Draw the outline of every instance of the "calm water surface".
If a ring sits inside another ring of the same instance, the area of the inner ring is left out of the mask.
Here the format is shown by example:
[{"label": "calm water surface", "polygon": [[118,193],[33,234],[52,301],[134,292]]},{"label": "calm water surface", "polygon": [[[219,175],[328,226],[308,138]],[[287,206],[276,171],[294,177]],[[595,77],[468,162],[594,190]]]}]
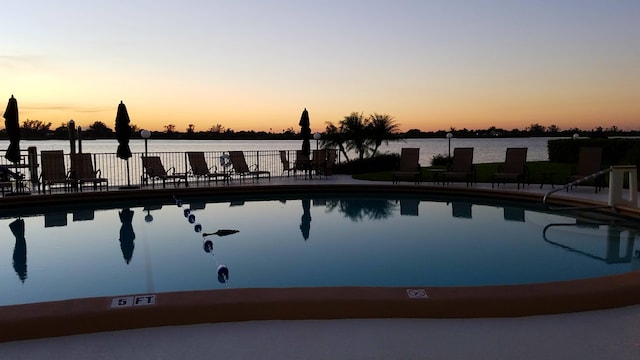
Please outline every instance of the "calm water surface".
[{"label": "calm water surface", "polygon": [[[153,152],[218,151],[242,150],[247,151],[274,150],[298,150],[301,146],[301,141],[296,140],[159,140],[149,139],[148,144],[148,151]],[[547,142],[550,138],[535,138],[511,138],[451,139],[451,149],[458,147],[474,147],[474,163],[499,162],[504,161],[506,147],[528,147],[528,161],[548,161]],[[392,142],[379,148],[381,152],[400,153],[401,147],[420,147],[420,161],[422,166],[429,166],[431,158],[438,154],[448,154],[449,148],[449,143],[447,139],[409,139],[402,142]],[[115,153],[117,148],[117,140],[82,140],[82,152],[97,153]],[[21,141],[21,148],[26,149],[30,146],[36,146],[38,150],[64,150],[67,154],[70,150],[70,141],[56,140],[48,140],[46,141]],[[144,141],[140,139],[133,139],[130,143],[131,151],[139,153],[144,153]],[[0,149],[6,149],[9,144],[7,140],[0,140]],[[354,157],[355,153],[349,156]]]},{"label": "calm water surface", "polygon": [[[0,209],[0,305],[101,296],[235,288],[353,286],[448,286],[533,283],[576,279],[621,273],[640,269],[640,243],[636,238],[637,226],[605,220],[590,224],[588,214],[575,215],[546,212],[532,205],[492,202],[462,198],[413,198],[409,196],[371,194],[356,198],[347,194],[303,195],[286,195],[260,199],[222,198],[184,199],[183,207],[178,207],[174,199],[161,199],[144,203],[114,203],[82,208],[54,208],[13,212]],[[225,263],[231,272],[228,282],[219,282],[216,268]],[[228,236],[204,235],[221,229],[239,231]],[[185,215],[186,208],[194,217],[192,223]],[[196,224],[202,225],[202,232],[196,232]],[[212,252],[204,251],[209,244]]]}]

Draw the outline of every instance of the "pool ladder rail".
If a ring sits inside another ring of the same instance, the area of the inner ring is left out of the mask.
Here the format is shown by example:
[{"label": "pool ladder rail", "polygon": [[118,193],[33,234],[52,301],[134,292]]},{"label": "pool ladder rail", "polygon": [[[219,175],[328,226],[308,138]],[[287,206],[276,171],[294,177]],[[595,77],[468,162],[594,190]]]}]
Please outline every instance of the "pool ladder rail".
[{"label": "pool ladder rail", "polygon": [[[567,251],[609,264],[625,263],[629,263],[634,259],[640,259],[640,250],[634,249],[635,240],[640,231],[636,223],[626,222],[619,222],[614,220],[608,221],[600,221],[593,219],[584,219],[576,218],[576,223],[552,223],[545,226],[543,230],[543,240],[553,246],[561,248]],[[591,227],[598,228],[603,225],[607,227],[607,247],[606,256],[602,256],[594,254],[587,250],[582,250],[567,244],[563,244],[559,241],[553,241],[549,239],[548,232],[551,228],[558,227]],[[621,237],[622,231],[628,231],[628,236],[626,246],[622,246],[625,242]],[[620,250],[624,250],[624,255],[620,255]]]},{"label": "pool ladder rail", "polygon": [[[547,208],[554,210],[593,209],[604,208],[616,208],[616,206],[623,205],[638,208],[638,202],[637,196],[638,192],[638,183],[636,166],[628,165],[621,165],[610,167],[568,183],[559,188],[553,189],[545,194],[542,201]],[[548,204],[548,200],[551,195],[562,190],[567,190],[584,182],[593,180],[608,174],[610,175],[609,182],[609,196],[607,205],[593,206],[581,206],[559,207],[553,207]],[[624,186],[624,180],[626,174],[628,178],[628,198],[624,198],[623,194]]]}]

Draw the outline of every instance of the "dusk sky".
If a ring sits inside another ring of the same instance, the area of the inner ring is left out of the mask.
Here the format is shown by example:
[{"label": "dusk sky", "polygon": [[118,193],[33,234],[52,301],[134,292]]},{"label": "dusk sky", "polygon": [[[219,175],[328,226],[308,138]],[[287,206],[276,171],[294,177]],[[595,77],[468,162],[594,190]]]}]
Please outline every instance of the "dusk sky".
[{"label": "dusk sky", "polygon": [[533,123],[585,129],[616,126],[622,129],[640,129],[640,0],[473,1],[387,0],[366,1],[344,0],[183,0],[73,1],[27,0],[3,2],[0,56],[0,93],[6,102],[12,94],[18,99],[21,122],[28,119],[52,122],[52,130],[71,119],[84,128],[98,120],[113,128],[118,102],[126,103],[132,123],[141,128],[162,131],[169,123],[182,132],[192,123],[199,132],[219,124],[232,130],[299,131],[298,122],[303,108],[309,109],[312,131],[323,131],[328,120],[336,124],[351,112],[390,114],[403,130],[480,129],[491,127],[524,129]]}]

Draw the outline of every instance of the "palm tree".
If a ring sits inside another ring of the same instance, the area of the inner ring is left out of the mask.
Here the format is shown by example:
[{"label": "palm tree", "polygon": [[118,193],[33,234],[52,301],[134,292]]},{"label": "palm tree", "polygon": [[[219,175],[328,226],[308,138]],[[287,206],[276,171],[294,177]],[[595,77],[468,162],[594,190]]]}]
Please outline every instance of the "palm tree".
[{"label": "palm tree", "polygon": [[399,133],[399,128],[392,116],[385,114],[379,114],[375,113],[370,116],[367,125],[367,130],[369,139],[372,149],[372,156],[375,156],[379,148],[383,142],[387,144],[391,141],[400,140]]},{"label": "palm tree", "polygon": [[345,147],[345,139],[344,135],[335,125],[328,121],[323,138],[322,143],[322,148],[332,148],[337,147],[342,155],[343,155],[345,160],[348,162],[349,160]]},{"label": "palm tree", "polygon": [[354,150],[358,155],[361,160],[368,153],[367,140],[367,121],[369,120],[364,119],[363,115],[353,111],[349,116],[344,117],[344,119],[340,121],[340,132],[345,136],[347,150]]}]

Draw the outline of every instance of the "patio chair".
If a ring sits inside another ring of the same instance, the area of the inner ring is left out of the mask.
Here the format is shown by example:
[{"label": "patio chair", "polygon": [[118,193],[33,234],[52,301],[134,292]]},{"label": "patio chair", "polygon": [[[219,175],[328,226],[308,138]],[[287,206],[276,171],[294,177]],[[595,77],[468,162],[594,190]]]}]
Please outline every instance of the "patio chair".
[{"label": "patio chair", "polygon": [[[602,148],[598,147],[580,147],[578,155],[578,160],[576,166],[572,168],[572,172],[567,181],[568,183],[579,180],[602,170]],[[594,184],[596,194],[600,189],[604,188],[604,177],[599,177],[582,182],[579,184]],[[567,191],[570,189],[567,186]]]},{"label": "patio chair", "polygon": [[4,196],[7,188],[9,189],[9,193],[13,191],[13,182],[9,181],[0,181],[0,191],[2,195],[3,196]]},{"label": "patio chair", "polygon": [[474,165],[473,164],[473,154],[474,148],[470,147],[465,148],[455,148],[453,154],[452,161],[447,170],[442,174],[443,184],[447,184],[451,181],[460,180],[464,180],[467,186],[474,183],[476,174]]},{"label": "patio chair", "polygon": [[42,192],[46,192],[47,186],[51,194],[53,187],[61,186],[66,191],[71,190],[74,183],[70,176],[69,172],[67,172],[64,160],[64,154],[62,150],[48,150],[44,151],[41,151],[41,168],[40,183]]},{"label": "patio chair", "polygon": [[287,151],[286,151],[280,150],[282,151],[279,151],[281,161],[283,169],[283,173],[287,173],[288,178],[293,170],[295,177],[295,173],[296,169],[295,166],[292,166],[289,160],[287,155]]},{"label": "patio chair", "polygon": [[188,186],[187,177],[187,173],[177,173],[173,167],[169,168],[167,172],[159,156],[143,156],[142,161],[145,172],[146,179],[152,181],[152,187],[155,187],[155,182],[161,180],[164,188],[165,188],[167,179],[173,182],[174,186],[178,186],[183,179],[185,182],[185,186]]},{"label": "patio chair", "polygon": [[204,152],[187,152],[188,159],[191,169],[191,173],[196,179],[196,183],[198,183],[199,179],[206,179],[210,182],[215,180],[216,184],[218,180],[229,181],[229,175],[226,171],[219,172],[216,165],[209,167],[206,161],[205,157]]},{"label": "patio chair", "polygon": [[257,181],[261,175],[267,175],[270,181],[270,172],[263,170],[259,170],[258,165],[253,165],[253,169],[249,167],[247,163],[243,151],[230,151],[229,154],[233,170],[233,173],[239,175],[241,179],[247,176],[255,177]]},{"label": "patio chair", "polygon": [[298,170],[299,171],[305,174],[305,179],[310,172],[311,166],[311,162],[308,154],[305,153],[301,150],[296,150],[296,156],[295,165],[294,163],[295,169],[294,174],[296,174]]},{"label": "patio chair", "polygon": [[8,169],[8,167],[4,165],[0,165],[0,190],[3,197],[5,194],[5,192],[8,187],[10,193],[11,192],[13,191],[13,183],[12,178],[15,178],[16,173],[15,173]]},{"label": "patio chair", "polygon": [[401,148],[400,162],[398,170],[392,172],[392,181],[394,184],[399,182],[401,180],[406,179],[413,180],[416,184],[419,183],[420,179],[421,170],[419,162],[419,148]]},{"label": "patio chair", "polygon": [[71,167],[70,178],[76,182],[80,191],[82,191],[84,185],[88,184],[92,184],[94,190],[100,189],[101,191],[103,183],[108,189],[108,179],[101,177],[101,169],[94,170],[91,154],[87,153],[77,153],[71,155]]},{"label": "patio chair", "polygon": [[313,150],[313,155],[311,162],[311,171],[316,174],[322,176],[323,174],[326,178],[326,166],[327,168],[326,149],[319,149],[317,150]]},{"label": "patio chair", "polygon": [[515,181],[519,190],[521,183],[524,188],[525,180],[529,183],[529,176],[528,169],[526,165],[527,148],[507,148],[506,151],[505,163],[499,166],[498,171],[492,175],[492,189],[496,183],[499,187],[501,182],[504,185],[508,181]]}]

